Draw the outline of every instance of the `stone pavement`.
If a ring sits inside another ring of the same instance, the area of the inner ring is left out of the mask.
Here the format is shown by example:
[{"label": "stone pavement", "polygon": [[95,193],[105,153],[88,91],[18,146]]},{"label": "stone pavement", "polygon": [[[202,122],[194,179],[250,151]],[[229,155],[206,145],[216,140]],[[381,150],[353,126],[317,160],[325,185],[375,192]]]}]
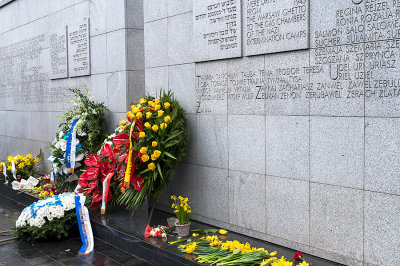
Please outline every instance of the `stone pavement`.
[{"label": "stone pavement", "polygon": [[[76,255],[82,244],[79,237],[57,242],[44,242],[32,244],[19,240],[8,241],[0,244],[0,265],[90,265],[136,265],[145,266],[150,264],[101,240],[95,238],[95,251],[90,255],[86,257],[80,257]],[[7,198],[0,195],[0,231],[8,230],[15,222],[24,206],[11,201]],[[12,237],[8,235],[1,235],[0,240]]]}]

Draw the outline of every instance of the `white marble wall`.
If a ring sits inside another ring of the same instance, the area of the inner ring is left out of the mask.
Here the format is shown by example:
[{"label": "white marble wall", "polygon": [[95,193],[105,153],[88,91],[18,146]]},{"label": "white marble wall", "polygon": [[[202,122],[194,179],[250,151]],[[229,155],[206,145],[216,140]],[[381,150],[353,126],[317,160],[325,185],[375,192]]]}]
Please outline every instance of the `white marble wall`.
[{"label": "white marble wall", "polygon": [[[195,219],[333,260],[348,265],[399,265],[400,240],[398,230],[400,223],[399,163],[397,159],[400,148],[398,133],[400,123],[398,97],[361,96],[355,92],[338,98],[320,99],[304,97],[307,89],[302,89],[303,96],[295,99],[259,100],[238,100],[227,97],[222,100],[201,101],[204,113],[198,113],[197,77],[207,73],[231,73],[252,70],[271,71],[271,78],[279,78],[278,85],[295,84],[289,77],[277,74],[277,69],[299,67],[302,71],[296,76],[304,86],[315,84],[311,92],[325,91],[316,87],[331,82],[329,63],[320,63],[324,56],[345,56],[350,68],[341,72],[351,74],[351,79],[339,79],[343,94],[351,89],[365,94],[374,89],[390,90],[398,96],[399,85],[384,85],[384,79],[396,82],[400,66],[397,45],[400,38],[393,33],[399,30],[395,23],[380,23],[391,27],[380,37],[375,37],[372,18],[377,11],[369,1],[310,1],[310,49],[207,62],[195,63],[194,49],[192,0],[146,0],[144,6],[146,92],[155,93],[162,88],[171,88],[188,113],[191,136],[187,157],[177,171],[174,179],[165,192],[159,208],[169,210],[171,193],[188,196],[193,203]],[[339,27],[342,17],[343,33],[332,47],[343,49],[337,52],[323,50],[321,31]],[[384,47],[393,52],[388,59],[395,67],[376,67],[374,55]],[[365,29],[366,39],[360,42],[354,40],[363,34],[352,31],[352,26]],[[392,2],[388,2],[386,11],[396,15],[398,9]],[[358,73],[366,74],[360,83],[350,83]],[[395,16],[385,17],[381,14],[379,18],[390,22]],[[253,93],[257,93],[256,86],[250,86]],[[365,21],[358,20],[364,14]],[[375,46],[379,42],[382,47]]]},{"label": "white marble wall", "polygon": [[[47,83],[50,88],[60,88],[61,93],[70,87],[82,87],[86,85],[94,96],[96,100],[104,102],[111,112],[106,116],[107,122],[106,127],[108,131],[113,130],[130,106],[130,102],[141,98],[144,94],[144,73],[143,0],[119,0],[113,1],[95,0],[18,0],[0,8],[0,48],[28,39],[33,36],[44,34],[46,39],[49,33],[55,29],[80,21],[83,17],[90,18],[90,34],[91,76],[50,80],[49,66],[50,62],[46,56],[49,50],[48,46],[42,47],[40,59],[35,64],[42,67],[43,81]],[[57,100],[55,104],[45,100],[34,103],[25,103],[16,102],[13,96],[7,91],[5,98],[3,93],[0,97],[0,160],[4,159],[7,155],[21,153],[38,153],[40,148],[44,151],[46,158],[48,154],[48,147],[57,131],[59,121],[57,117],[69,105],[64,101]],[[11,82],[19,82],[20,77],[12,77]],[[0,84],[0,91],[4,92],[4,84]],[[42,171],[48,170],[47,163]]]}]

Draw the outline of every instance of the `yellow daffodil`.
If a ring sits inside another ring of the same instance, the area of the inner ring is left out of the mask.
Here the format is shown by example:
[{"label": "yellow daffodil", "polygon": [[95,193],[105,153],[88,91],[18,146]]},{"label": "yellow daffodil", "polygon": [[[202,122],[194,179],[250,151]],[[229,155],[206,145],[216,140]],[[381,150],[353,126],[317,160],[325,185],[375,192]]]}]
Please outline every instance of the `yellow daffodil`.
[{"label": "yellow daffodil", "polygon": [[121,120],[120,123],[121,126],[123,126],[127,123],[126,122],[125,120]]},{"label": "yellow daffodil", "polygon": [[147,101],[143,98],[140,99],[140,104],[145,104],[146,102]]},{"label": "yellow daffodil", "polygon": [[29,159],[32,159],[32,154],[29,153],[26,157]]},{"label": "yellow daffodil", "polygon": [[39,162],[39,158],[37,157],[36,157],[33,162],[35,163],[33,164],[37,164]]},{"label": "yellow daffodil", "polygon": [[24,163],[20,163],[18,166],[18,168],[23,169],[25,165]]},{"label": "yellow daffodil", "polygon": [[153,131],[156,132],[158,131],[158,126],[157,125],[153,125],[152,128]]},{"label": "yellow daffodil", "polygon": [[145,154],[146,154],[148,150],[147,147],[143,147],[140,149],[140,153]]},{"label": "yellow daffodil", "polygon": [[14,157],[12,156],[8,156],[7,159],[10,163],[11,162],[14,160]]},{"label": "yellow daffodil", "polygon": [[224,235],[225,235],[229,232],[227,230],[221,229],[219,230],[219,234]]},{"label": "yellow daffodil", "polygon": [[152,114],[151,112],[146,112],[146,119],[150,119],[151,118]]},{"label": "yellow daffodil", "polygon": [[158,144],[157,141],[153,141],[152,143],[152,147],[157,147]]},{"label": "yellow daffodil", "polygon": [[169,122],[171,121],[171,117],[170,116],[166,116],[165,118],[164,116],[164,122],[168,123]]},{"label": "yellow daffodil", "polygon": [[164,111],[163,110],[159,110],[158,113],[158,117],[162,117],[164,113]]},{"label": "yellow daffodil", "polygon": [[277,252],[278,251],[274,251],[270,253],[271,258],[272,257],[276,256]]},{"label": "yellow daffodil", "polygon": [[143,125],[148,129],[152,128],[151,127],[151,124],[148,122],[147,122]]},{"label": "yellow daffodil", "polygon": [[164,108],[167,109],[170,107],[170,103],[169,102],[165,102],[164,104]]},{"label": "yellow daffodil", "polygon": [[144,154],[144,156],[143,154],[141,158],[143,162],[147,162],[149,160],[149,156],[146,154]]},{"label": "yellow daffodil", "polygon": [[12,171],[12,166],[10,164],[7,168],[8,171]]},{"label": "yellow daffodil", "polygon": [[166,123],[162,123],[160,126],[161,127],[159,128],[163,130],[167,128],[167,124]]},{"label": "yellow daffodil", "polygon": [[193,235],[191,235],[195,238],[198,238],[199,236],[199,234],[193,233]]},{"label": "yellow daffodil", "polygon": [[176,200],[176,196],[174,195],[172,195],[171,198],[172,200]]},{"label": "yellow daffodil", "polygon": [[144,139],[146,135],[145,132],[140,132],[139,135],[140,138]]},{"label": "yellow daffodil", "polygon": [[141,119],[143,115],[142,112],[137,112],[136,114],[136,118],[139,119]]},{"label": "yellow daffodil", "polygon": [[148,169],[152,170],[153,172],[156,167],[154,163],[149,163],[148,165]]}]

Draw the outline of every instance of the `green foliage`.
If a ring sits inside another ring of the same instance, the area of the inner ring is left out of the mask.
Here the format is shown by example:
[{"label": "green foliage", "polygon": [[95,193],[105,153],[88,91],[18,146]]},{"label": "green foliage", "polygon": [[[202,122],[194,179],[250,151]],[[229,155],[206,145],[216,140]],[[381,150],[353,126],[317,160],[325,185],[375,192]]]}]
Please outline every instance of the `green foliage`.
[{"label": "green foliage", "polygon": [[26,226],[22,227],[12,227],[11,230],[16,237],[24,240],[31,243],[44,240],[58,240],[66,238],[79,231],[77,224],[77,219],[75,209],[74,209],[65,213],[64,217],[59,219],[56,218],[51,221],[47,221],[46,224],[41,227]]}]

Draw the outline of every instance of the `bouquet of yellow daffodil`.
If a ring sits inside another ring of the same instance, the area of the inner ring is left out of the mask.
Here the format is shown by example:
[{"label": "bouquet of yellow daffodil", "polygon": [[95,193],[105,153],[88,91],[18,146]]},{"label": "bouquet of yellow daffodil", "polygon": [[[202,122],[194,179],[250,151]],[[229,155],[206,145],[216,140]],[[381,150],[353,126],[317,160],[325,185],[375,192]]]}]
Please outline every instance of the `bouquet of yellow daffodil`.
[{"label": "bouquet of yellow daffodil", "polygon": [[9,182],[15,181],[14,176],[23,179],[27,179],[37,173],[37,166],[40,162],[40,158],[42,155],[41,150],[39,155],[35,157],[30,154],[24,156],[20,155],[14,156],[8,156],[7,161],[3,162],[0,162],[0,177],[4,182],[6,177]]},{"label": "bouquet of yellow daffodil", "polygon": [[181,196],[177,197],[174,195],[170,198],[174,201],[171,207],[176,215],[180,225],[184,225],[189,223],[192,213],[192,212],[189,205],[188,204],[188,198],[184,198]]}]

